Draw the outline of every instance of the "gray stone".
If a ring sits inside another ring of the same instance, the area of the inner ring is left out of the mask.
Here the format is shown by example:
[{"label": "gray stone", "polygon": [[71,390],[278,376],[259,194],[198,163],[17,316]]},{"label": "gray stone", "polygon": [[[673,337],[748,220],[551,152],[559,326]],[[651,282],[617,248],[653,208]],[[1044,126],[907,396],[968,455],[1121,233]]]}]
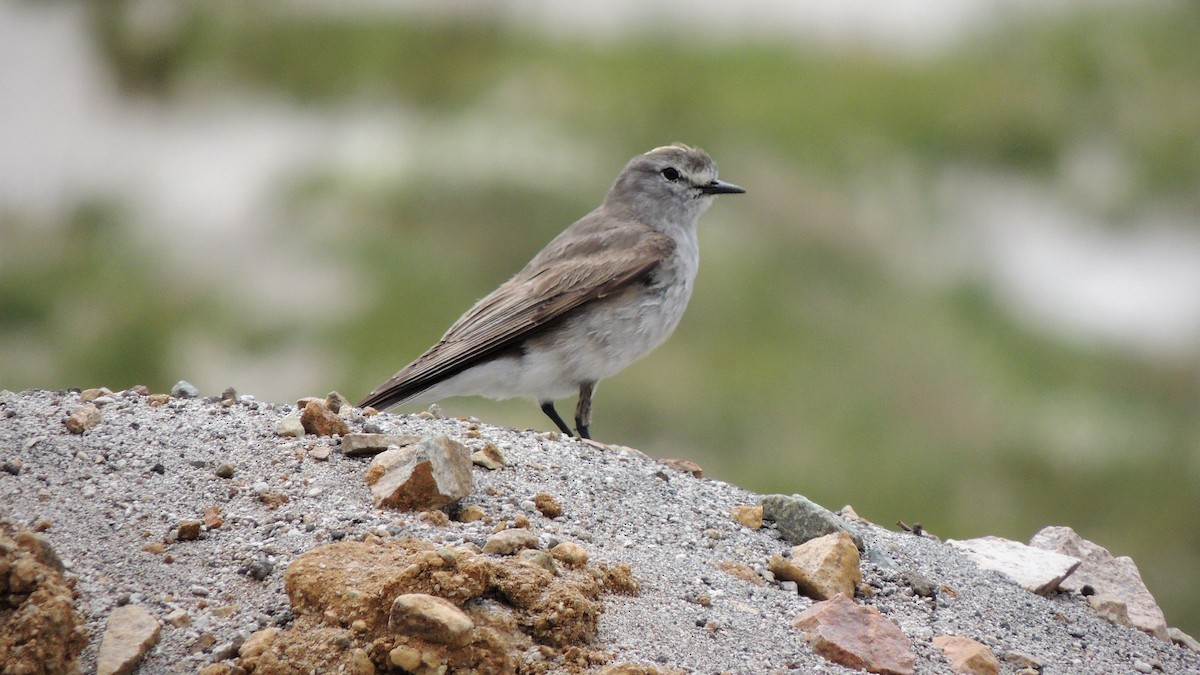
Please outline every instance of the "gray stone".
[{"label": "gray stone", "polygon": [[349,433],[342,437],[340,449],[343,455],[354,457],[377,455],[387,450],[390,446],[405,447],[421,442],[421,436],[413,434],[353,433]]},{"label": "gray stone", "polygon": [[179,380],[172,388],[170,393],[172,397],[177,398],[189,399],[199,397],[201,392],[196,386],[185,380]]},{"label": "gray stone", "polygon": [[793,544],[802,544],[812,539],[837,532],[847,532],[860,550],[864,547],[861,537],[850,529],[843,518],[800,495],[777,495],[763,496],[759,502],[763,507],[763,518],[775,522],[778,530],[785,540]]}]

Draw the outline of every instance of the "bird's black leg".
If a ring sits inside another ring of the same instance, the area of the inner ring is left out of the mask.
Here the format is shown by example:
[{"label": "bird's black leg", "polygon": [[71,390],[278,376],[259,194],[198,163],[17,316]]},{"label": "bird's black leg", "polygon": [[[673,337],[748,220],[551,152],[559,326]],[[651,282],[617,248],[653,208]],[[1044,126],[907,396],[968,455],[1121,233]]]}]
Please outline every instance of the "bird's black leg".
[{"label": "bird's black leg", "polygon": [[565,423],[556,410],[552,400],[540,402],[540,409],[554,422],[563,433],[569,436],[573,435],[569,426]]},{"label": "bird's black leg", "polygon": [[580,438],[587,439],[591,439],[589,430],[592,407],[592,397],[595,386],[595,382],[585,382],[580,385],[580,389],[576,413],[575,420]]}]

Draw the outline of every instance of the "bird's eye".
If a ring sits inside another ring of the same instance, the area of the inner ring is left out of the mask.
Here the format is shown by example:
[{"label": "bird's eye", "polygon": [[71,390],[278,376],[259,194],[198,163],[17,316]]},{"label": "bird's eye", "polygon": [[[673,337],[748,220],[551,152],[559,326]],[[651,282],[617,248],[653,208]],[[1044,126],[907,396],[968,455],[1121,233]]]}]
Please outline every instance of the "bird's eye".
[{"label": "bird's eye", "polygon": [[680,174],[678,170],[672,167],[668,167],[661,170],[661,175],[669,181],[674,182],[680,178]]}]

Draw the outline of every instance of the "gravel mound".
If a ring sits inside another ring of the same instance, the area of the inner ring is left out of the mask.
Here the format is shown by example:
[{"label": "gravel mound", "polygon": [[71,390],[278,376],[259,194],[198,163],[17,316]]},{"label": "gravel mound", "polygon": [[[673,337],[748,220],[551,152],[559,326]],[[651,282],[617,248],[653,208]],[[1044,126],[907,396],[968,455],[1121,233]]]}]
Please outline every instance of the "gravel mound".
[{"label": "gravel mound", "polygon": [[[563,542],[579,543],[595,563],[630,566],[639,594],[605,596],[595,646],[613,656],[611,661],[698,672],[854,673],[815,654],[793,622],[813,601],[770,579],[768,560],[791,549],[771,523],[753,530],[730,518],[735,506],[757,504],[760,496],[732,485],[670,469],[634,450],[597,447],[551,434],[491,427],[475,421],[404,415],[346,416],[352,431],[448,436],[475,451],[494,443],[507,465],[496,470],[473,467],[474,490],[445,516],[375,509],[363,476],[370,459],[342,456],[336,437],[283,437],[275,432],[280,419],[298,414],[294,406],[254,401],[250,396],[192,400],[121,392],[92,401],[100,414],[71,417],[83,405],[79,392],[0,392],[0,519],[45,536],[76,583],[75,590],[89,640],[79,660],[84,671],[92,672],[108,617],[117,606],[139,603],[163,622],[161,636],[142,662],[140,673],[194,672],[216,661],[232,659],[248,636],[266,627],[287,628],[294,619],[282,582],[286,568],[304,552],[332,541],[415,538],[438,546],[483,546],[499,525],[526,521],[544,550]],[[874,591],[856,601],[876,608],[911,640],[918,673],[950,673],[950,664],[932,639],[944,635],[970,637],[986,645],[1001,659],[1001,673],[1040,664],[1045,673],[1200,672],[1200,654],[1100,619],[1079,594],[1034,595],[996,572],[985,572],[935,536],[893,532],[861,521],[850,524],[864,544],[863,584]],[[551,519],[545,512],[546,495],[550,495],[562,512]],[[465,523],[456,519],[469,506],[480,519]],[[745,579],[746,565],[762,577]]]}]

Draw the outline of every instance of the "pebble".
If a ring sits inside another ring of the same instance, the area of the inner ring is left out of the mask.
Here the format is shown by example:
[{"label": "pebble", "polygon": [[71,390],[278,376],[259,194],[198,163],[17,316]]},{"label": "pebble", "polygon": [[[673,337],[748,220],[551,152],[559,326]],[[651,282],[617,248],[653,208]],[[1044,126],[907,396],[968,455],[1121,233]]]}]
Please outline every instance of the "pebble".
[{"label": "pebble", "polygon": [[202,597],[206,597],[210,594],[210,590],[206,587],[201,585],[193,585],[189,587],[189,592],[193,595]]},{"label": "pebble", "polygon": [[236,467],[232,464],[227,462],[219,465],[215,471],[215,475],[223,479],[230,479],[235,475]]},{"label": "pebble", "polygon": [[185,380],[179,380],[171,389],[171,396],[180,399],[193,399],[199,397],[201,392],[196,386]]},{"label": "pebble", "polygon": [[1155,670],[1152,665],[1144,661],[1140,660],[1134,660],[1133,665],[1134,669],[1141,673],[1151,673]]}]

